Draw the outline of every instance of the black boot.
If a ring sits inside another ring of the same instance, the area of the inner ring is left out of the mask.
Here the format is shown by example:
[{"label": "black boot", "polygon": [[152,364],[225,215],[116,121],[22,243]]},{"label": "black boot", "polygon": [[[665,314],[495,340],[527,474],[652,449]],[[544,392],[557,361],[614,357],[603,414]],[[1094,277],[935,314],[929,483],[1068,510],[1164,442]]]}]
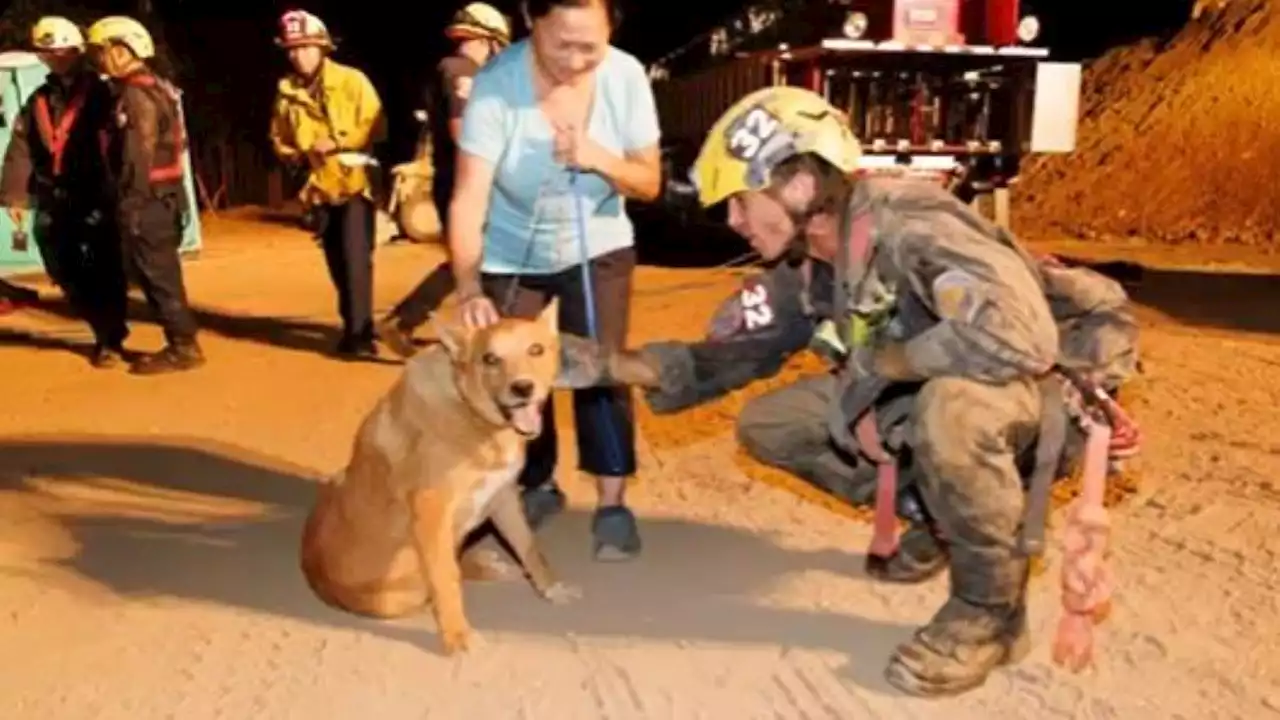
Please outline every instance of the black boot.
[{"label": "black boot", "polygon": [[193,341],[188,342],[171,342],[158,352],[144,355],[135,360],[131,365],[130,372],[137,375],[155,375],[192,370],[205,365],[205,359],[199,345]]},{"label": "black boot", "polygon": [[367,335],[345,335],[340,339],[335,348],[335,354],[342,359],[353,360],[378,358],[376,343],[371,332]]},{"label": "black boot", "polygon": [[90,355],[90,362],[93,367],[99,369],[112,369],[120,366],[125,360],[125,352],[121,344],[115,343],[100,343],[96,343]]},{"label": "black boot", "polygon": [[868,554],[866,562],[866,572],[873,578],[880,581],[901,584],[914,584],[926,581],[941,573],[948,565],[949,556],[944,543],[931,526],[913,523],[901,536],[898,552],[886,558]]}]

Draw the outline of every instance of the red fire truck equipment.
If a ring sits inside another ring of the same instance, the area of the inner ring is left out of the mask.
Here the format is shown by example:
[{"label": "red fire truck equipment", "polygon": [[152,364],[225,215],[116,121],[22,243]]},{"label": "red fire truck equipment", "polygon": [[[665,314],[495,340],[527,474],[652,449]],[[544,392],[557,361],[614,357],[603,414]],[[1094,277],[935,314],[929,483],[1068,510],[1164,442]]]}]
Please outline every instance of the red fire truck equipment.
[{"label": "red fire truck equipment", "polygon": [[1074,149],[1081,76],[1080,64],[1048,62],[1049,50],[1034,44],[1040,33],[1039,21],[1021,8],[1019,0],[767,0],[748,7],[722,24],[650,65],[664,136],[664,148],[672,180],[683,180],[708,127],[739,97],[767,84],[799,84],[820,93],[848,115],[854,133],[862,140],[866,171],[923,174],[945,183],[968,202],[992,195],[996,222],[1008,224],[1008,188],[1015,180],[1021,158],[1031,152],[1069,152]]}]

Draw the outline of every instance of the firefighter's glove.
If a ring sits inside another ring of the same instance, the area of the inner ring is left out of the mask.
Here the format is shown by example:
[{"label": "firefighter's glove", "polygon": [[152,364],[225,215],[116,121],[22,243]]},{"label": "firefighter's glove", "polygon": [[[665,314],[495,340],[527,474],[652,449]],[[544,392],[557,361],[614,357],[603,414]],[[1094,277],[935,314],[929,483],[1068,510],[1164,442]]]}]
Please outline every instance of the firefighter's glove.
[{"label": "firefighter's glove", "polygon": [[695,359],[688,345],[682,342],[667,341],[646,344],[640,348],[639,356],[656,372],[658,384],[644,388],[643,395],[652,411],[657,414],[673,413],[696,404],[700,401],[695,370]]},{"label": "firefighter's glove", "polygon": [[589,339],[569,334],[562,333],[560,337],[560,371],[556,381],[556,388],[578,389],[612,385],[633,385],[643,387],[656,387],[660,385],[660,369],[650,357],[640,351],[620,349],[608,349]]}]

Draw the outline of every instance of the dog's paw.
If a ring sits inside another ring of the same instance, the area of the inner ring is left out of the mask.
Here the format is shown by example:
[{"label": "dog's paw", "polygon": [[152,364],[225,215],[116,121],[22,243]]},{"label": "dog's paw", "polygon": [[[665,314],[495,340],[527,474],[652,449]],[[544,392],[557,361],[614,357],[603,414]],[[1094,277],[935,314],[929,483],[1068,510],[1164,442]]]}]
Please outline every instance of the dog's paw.
[{"label": "dog's paw", "polygon": [[441,633],[441,639],[445,655],[455,656],[472,652],[484,648],[484,641],[482,635],[469,628],[465,628],[457,630],[446,630]]},{"label": "dog's paw", "polygon": [[555,582],[541,593],[544,598],[554,604],[561,605],[573,602],[582,598],[583,594],[582,590],[577,586],[562,582]]},{"label": "dog's paw", "polygon": [[475,548],[468,551],[462,556],[461,565],[463,576],[466,580],[479,581],[511,581],[521,577],[522,573],[518,566],[508,560],[499,552],[495,550]]}]

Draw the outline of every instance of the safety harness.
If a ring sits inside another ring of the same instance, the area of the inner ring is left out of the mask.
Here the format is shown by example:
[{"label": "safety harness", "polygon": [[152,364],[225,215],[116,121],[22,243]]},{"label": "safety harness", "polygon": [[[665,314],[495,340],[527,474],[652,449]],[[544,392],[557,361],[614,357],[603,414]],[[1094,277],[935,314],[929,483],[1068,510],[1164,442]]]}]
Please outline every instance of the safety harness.
[{"label": "safety harness", "polygon": [[160,105],[169,107],[174,111],[170,120],[170,141],[172,148],[172,156],[169,162],[159,165],[153,165],[148,171],[148,179],[154,186],[181,182],[184,176],[183,157],[187,147],[187,138],[180,91],[170,83],[148,72],[138,72],[125,77],[121,80],[129,85],[143,89]]},{"label": "safety harness", "polygon": [[71,87],[71,93],[63,112],[57,123],[53,122],[47,93],[37,93],[34,107],[36,126],[42,140],[52,159],[52,173],[54,178],[61,177],[65,149],[80,113],[85,105],[89,91],[89,81],[84,76],[78,76]]}]

